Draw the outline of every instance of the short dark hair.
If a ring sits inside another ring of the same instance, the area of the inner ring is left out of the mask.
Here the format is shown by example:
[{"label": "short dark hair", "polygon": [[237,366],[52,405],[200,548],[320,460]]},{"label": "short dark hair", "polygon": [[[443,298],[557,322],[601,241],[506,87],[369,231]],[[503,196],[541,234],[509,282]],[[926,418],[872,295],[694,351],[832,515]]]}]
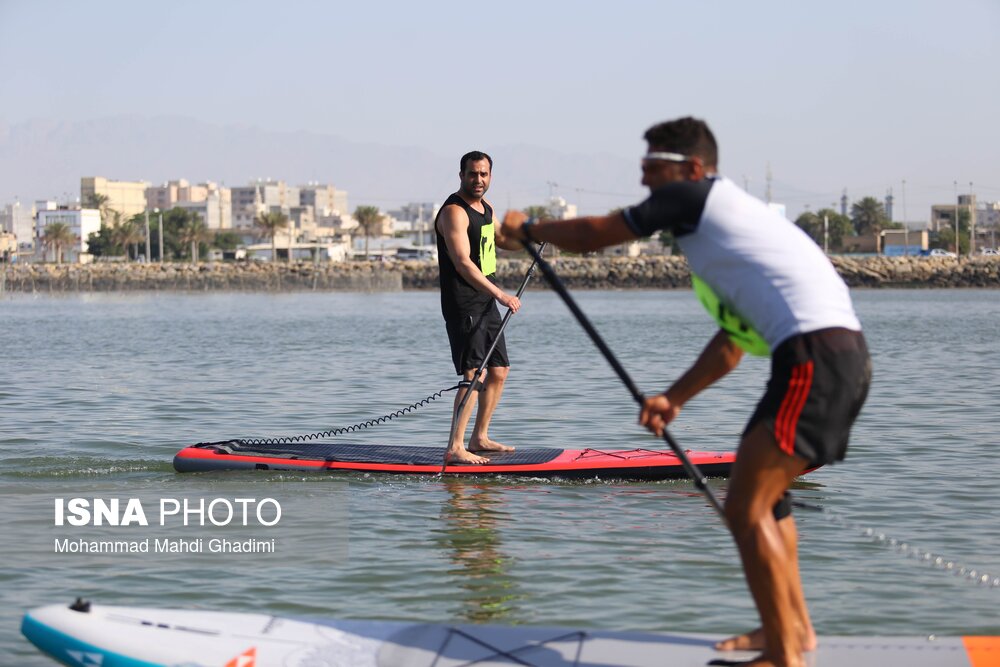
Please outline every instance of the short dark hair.
[{"label": "short dark hair", "polygon": [[718,147],[714,136],[707,124],[702,120],[691,117],[684,117],[679,119],[663,122],[653,126],[647,130],[644,136],[650,147],[692,156],[700,157],[707,167],[718,167]]},{"label": "short dark hair", "polygon": [[460,163],[460,173],[464,173],[468,162],[480,161],[484,159],[488,161],[491,171],[493,167],[493,159],[487,154],[480,151],[471,151],[462,156]]}]

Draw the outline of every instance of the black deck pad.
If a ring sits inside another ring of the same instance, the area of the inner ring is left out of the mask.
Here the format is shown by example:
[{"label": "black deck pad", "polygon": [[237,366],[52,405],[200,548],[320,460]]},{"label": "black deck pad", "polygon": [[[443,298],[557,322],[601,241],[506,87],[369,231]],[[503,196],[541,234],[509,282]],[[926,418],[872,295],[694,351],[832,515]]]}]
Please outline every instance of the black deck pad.
[{"label": "black deck pad", "polygon": [[[445,447],[380,445],[374,444],[317,442],[259,445],[242,444],[237,441],[225,441],[201,445],[236,455],[358,463],[410,465],[442,465]],[[489,457],[491,464],[514,465],[544,464],[558,457],[564,450],[553,448],[519,448],[513,452],[485,452],[481,454]]]}]

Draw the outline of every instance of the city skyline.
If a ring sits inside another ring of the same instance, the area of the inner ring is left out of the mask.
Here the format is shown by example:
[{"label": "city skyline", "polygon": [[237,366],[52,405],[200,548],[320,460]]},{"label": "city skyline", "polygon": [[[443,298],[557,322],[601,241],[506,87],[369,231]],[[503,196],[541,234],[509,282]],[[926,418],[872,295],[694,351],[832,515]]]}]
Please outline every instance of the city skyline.
[{"label": "city skyline", "polygon": [[25,181],[24,166],[46,174],[56,171],[28,163],[24,136],[58,138],[61,130],[181,118],[220,134],[257,132],[265,138],[288,137],[379,152],[398,165],[359,161],[354,171],[324,172],[323,155],[291,155],[303,165],[246,164],[245,172],[221,175],[197,170],[216,156],[191,154],[186,169],[131,155],[117,155],[122,171],[79,169],[76,174],[120,179],[222,181],[232,185],[263,177],[328,181],[351,192],[352,202],[392,208],[403,202],[441,199],[457,185],[457,156],[473,147],[494,151],[507,171],[494,182],[493,197],[500,209],[538,203],[554,193],[578,202],[582,213],[600,212],[643,198],[638,169],[642,132],[653,122],[687,113],[708,119],[720,140],[721,171],[763,199],[770,167],[772,200],[786,204],[790,218],[838,202],[844,187],[851,201],[894,191],[896,220],[929,218],[930,207],[971,191],[982,201],[1000,200],[1000,127],[993,118],[1000,103],[992,69],[999,60],[1000,6],[989,0],[959,0],[944,7],[930,1],[874,6],[852,0],[832,7],[806,7],[786,0],[755,8],[734,3],[680,6],[628,1],[605,7],[515,2],[484,9],[446,2],[429,9],[398,3],[344,5],[240,3],[145,5],[111,1],[85,6],[69,2],[2,3],[0,11],[0,83],[7,101],[0,108],[0,203],[53,197],[66,183]]}]

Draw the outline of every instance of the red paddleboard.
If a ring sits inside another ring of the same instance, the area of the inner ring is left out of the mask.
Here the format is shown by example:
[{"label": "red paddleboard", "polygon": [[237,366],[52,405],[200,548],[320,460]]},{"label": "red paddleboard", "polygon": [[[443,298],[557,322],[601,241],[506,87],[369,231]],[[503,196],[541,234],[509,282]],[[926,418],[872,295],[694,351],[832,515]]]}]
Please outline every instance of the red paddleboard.
[{"label": "red paddleboard", "polygon": [[[174,457],[174,468],[180,472],[204,472],[241,470],[337,472],[342,471],[400,474],[440,474],[445,451],[443,447],[408,446],[320,442],[251,444],[244,440],[195,444],[183,449]],[[647,449],[618,450],[535,448],[517,448],[515,452],[489,453],[490,462],[484,465],[450,464],[444,468],[445,474],[508,475],[532,477],[576,479],[587,478],[638,480],[678,479],[687,477],[681,462],[672,452]],[[707,476],[725,477],[729,475],[736,453],[687,451],[688,458]]]}]

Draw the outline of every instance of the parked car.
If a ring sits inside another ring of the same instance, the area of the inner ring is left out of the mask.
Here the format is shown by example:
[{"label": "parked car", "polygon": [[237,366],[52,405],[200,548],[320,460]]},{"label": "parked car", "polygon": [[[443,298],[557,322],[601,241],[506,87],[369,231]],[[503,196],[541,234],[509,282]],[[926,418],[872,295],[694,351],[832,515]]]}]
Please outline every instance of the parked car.
[{"label": "parked car", "polygon": [[980,254],[990,256],[1000,256],[1000,249],[990,248],[980,248]]},{"label": "parked car", "polygon": [[939,248],[934,248],[929,251],[928,256],[933,257],[949,257],[953,258],[957,257],[956,253]]}]

